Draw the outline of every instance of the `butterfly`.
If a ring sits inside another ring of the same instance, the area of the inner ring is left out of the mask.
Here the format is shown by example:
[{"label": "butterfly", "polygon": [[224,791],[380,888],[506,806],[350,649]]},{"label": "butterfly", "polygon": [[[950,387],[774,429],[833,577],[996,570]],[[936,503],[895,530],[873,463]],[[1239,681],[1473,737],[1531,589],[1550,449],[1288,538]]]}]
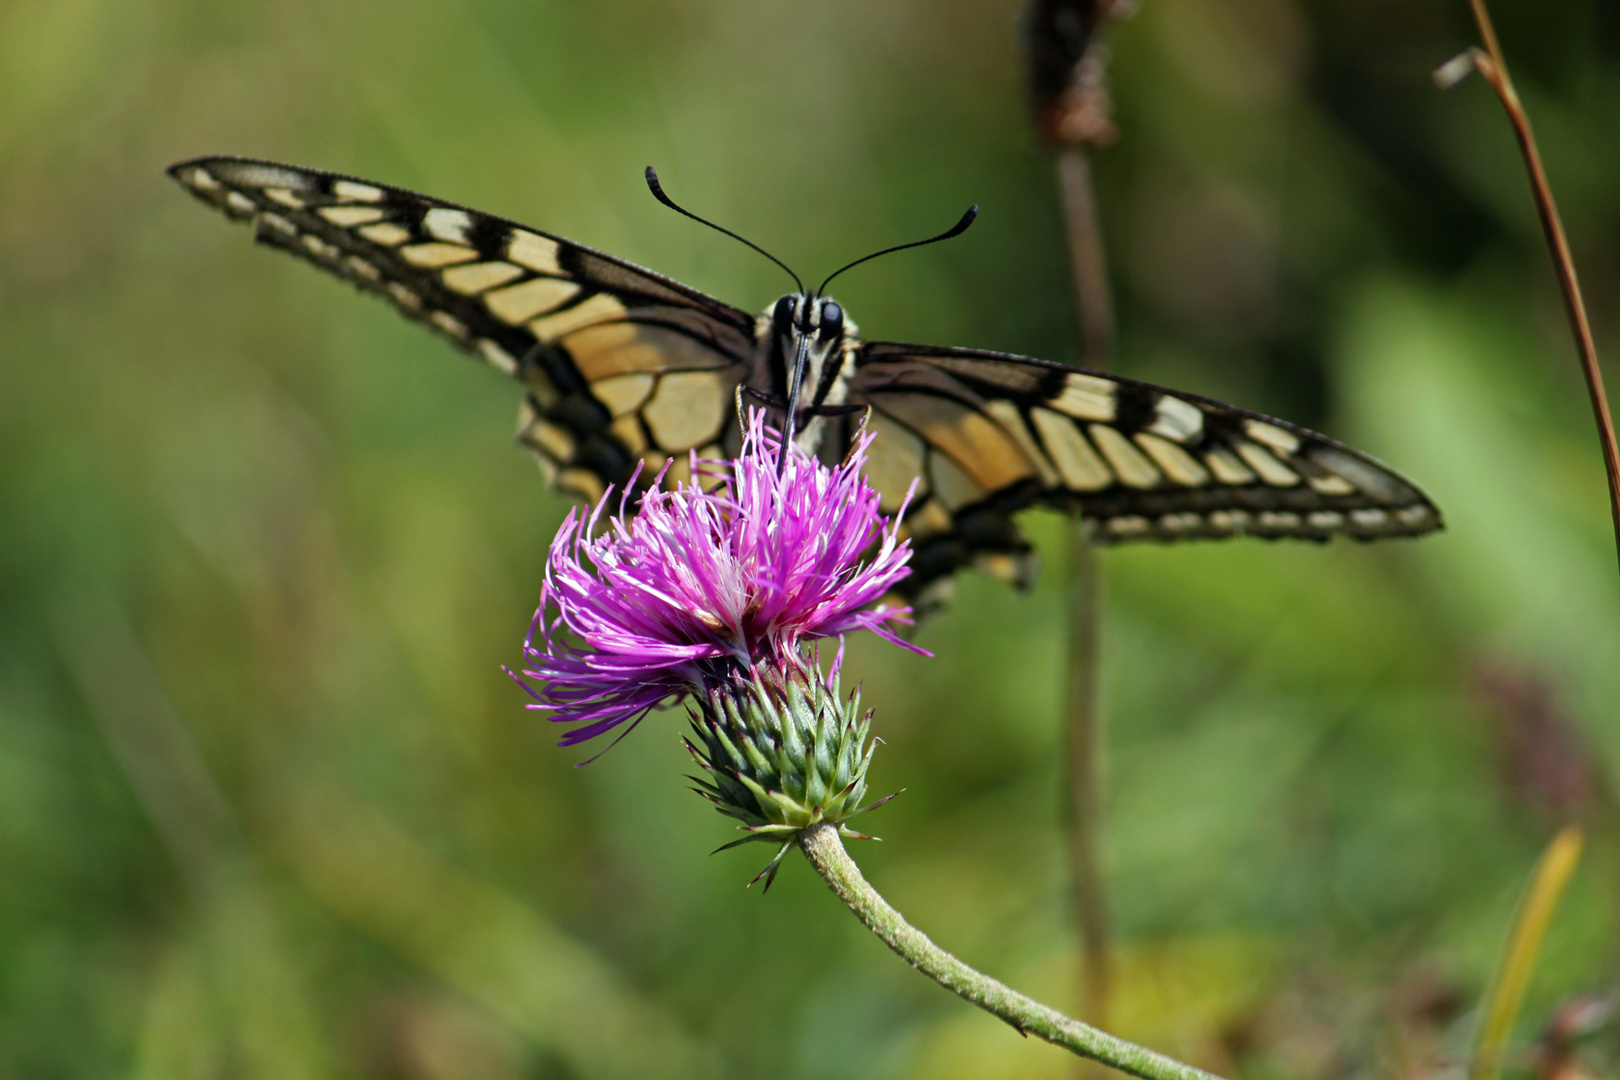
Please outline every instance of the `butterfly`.
[{"label": "butterfly", "polygon": [[[1199,396],[1039,359],[973,349],[865,341],[836,300],[801,285],[756,316],[639,266],[540,230],[388,185],[269,161],[213,156],[178,163],[167,170],[186,190],[231,218],[252,223],[258,241],[287,251],[372,293],[515,379],[525,393],[517,436],[556,487],[587,501],[666,467],[665,484],[690,480],[689,450],[712,460],[734,456],[739,439],[733,412],[744,395],[784,410],[795,440],[827,461],[841,460],[863,426],[874,434],[865,474],[892,514],[917,482],[902,525],[915,550],[904,598],[925,607],[944,599],[956,570],[971,565],[1024,585],[1034,573],[1033,551],[1013,520],[1017,511],[1040,504],[1079,515],[1096,543],[1248,536],[1326,540],[1338,533],[1362,540],[1426,534],[1443,526],[1438,509],[1414,484],[1366,454],[1302,427]],[[669,200],[649,168],[648,183],[666,205],[712,226]],[[950,233],[966,228],[976,207]]]}]

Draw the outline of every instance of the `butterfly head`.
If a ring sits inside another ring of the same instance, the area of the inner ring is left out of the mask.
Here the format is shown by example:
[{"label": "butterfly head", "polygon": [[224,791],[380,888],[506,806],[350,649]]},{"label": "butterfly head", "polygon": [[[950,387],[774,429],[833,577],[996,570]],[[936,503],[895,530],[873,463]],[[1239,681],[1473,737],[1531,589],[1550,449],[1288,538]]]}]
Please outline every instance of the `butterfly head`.
[{"label": "butterfly head", "polygon": [[837,302],[819,294],[802,291],[781,297],[763,316],[761,329],[768,335],[771,385],[770,392],[784,407],[792,401],[795,413],[794,428],[801,444],[813,445],[816,410],[843,404],[845,398],[844,367],[856,329]]},{"label": "butterfly head", "polygon": [[842,307],[835,301],[822,295],[798,292],[781,297],[771,308],[770,319],[773,333],[785,343],[806,340],[812,350],[823,353],[841,343],[846,333],[846,320]]}]

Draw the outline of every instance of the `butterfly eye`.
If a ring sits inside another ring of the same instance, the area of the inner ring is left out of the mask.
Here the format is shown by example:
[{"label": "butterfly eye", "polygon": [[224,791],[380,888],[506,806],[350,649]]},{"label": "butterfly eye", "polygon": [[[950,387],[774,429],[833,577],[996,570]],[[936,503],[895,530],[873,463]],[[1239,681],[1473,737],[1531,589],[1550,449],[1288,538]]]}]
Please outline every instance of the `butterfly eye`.
[{"label": "butterfly eye", "polygon": [[777,332],[783,334],[787,333],[792,329],[795,306],[794,297],[790,295],[781,297],[776,303],[773,311],[772,320]]},{"label": "butterfly eye", "polygon": [[828,301],[822,305],[819,335],[825,340],[833,337],[842,331],[843,314],[840,306],[836,302]]}]

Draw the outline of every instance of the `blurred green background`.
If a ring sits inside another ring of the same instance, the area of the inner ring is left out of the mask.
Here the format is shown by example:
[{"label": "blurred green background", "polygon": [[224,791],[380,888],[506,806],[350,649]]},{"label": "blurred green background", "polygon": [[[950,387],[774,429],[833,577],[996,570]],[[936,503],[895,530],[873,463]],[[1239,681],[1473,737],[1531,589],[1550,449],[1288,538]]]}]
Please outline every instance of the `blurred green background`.
[{"label": "blurred green background", "polygon": [[[203,210],[161,174],[172,160],[220,151],[284,159],[425,190],[603,247],[755,310],[785,289],[764,259],[657,206],[640,179],[652,162],[675,197],[757,240],[812,276],[869,250],[939,230],[975,200],[984,216],[963,239],[861,268],[837,292],[867,335],[1074,358],[1077,339],[1052,163],[1028,132],[1011,0],[543,0],[539,2],[10,0],[0,18],[0,1076],[169,1078],[1062,1077],[1073,1060],[952,999],[885,952],[795,859],[767,897],[743,889],[766,850],[707,854],[733,834],[685,785],[680,713],[661,714],[586,769],[499,670],[518,659],[549,538],[567,508],[509,441],[517,395],[498,375]],[[1620,757],[1620,605],[1600,461],[1556,292],[1508,127],[1477,79],[1442,95],[1427,72],[1475,40],[1463,0],[1148,0],[1112,37],[1120,142],[1098,157],[1099,197],[1122,321],[1120,370],[1320,427],[1384,458],[1423,484],[1449,517],[1442,536],[1374,547],[1233,543],[1108,553],[1104,696],[1110,720],[1106,855],[1119,950],[1118,1031],[1209,1067],[1253,1078],[1454,1074],[1529,866],[1558,823],[1585,821],[1592,844],[1551,932],[1520,1027],[1529,1040],[1560,1000],[1615,983],[1620,856],[1610,794]],[[1078,1001],[1060,807],[1065,523],[1031,516],[1048,568],[1030,596],[978,578],[918,637],[937,660],[852,640],[849,668],[878,710],[874,790],[908,792],[867,821],[885,842],[855,848],[871,879],[913,920],[966,958],[1063,1008]],[[1620,11],[1608,0],[1498,3],[1499,30],[1541,135],[1603,345],[1620,317]]]}]

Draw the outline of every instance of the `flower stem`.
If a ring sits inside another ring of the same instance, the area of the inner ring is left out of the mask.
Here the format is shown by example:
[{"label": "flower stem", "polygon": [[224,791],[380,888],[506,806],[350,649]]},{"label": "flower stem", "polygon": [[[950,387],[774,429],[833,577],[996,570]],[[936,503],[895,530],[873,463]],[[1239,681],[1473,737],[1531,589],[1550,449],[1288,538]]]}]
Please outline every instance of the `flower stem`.
[{"label": "flower stem", "polygon": [[1147,1080],[1220,1080],[1209,1073],[1119,1038],[1064,1015],[979,972],[940,947],[910,924],[869,885],[843,846],[836,827],[822,823],[802,831],[797,839],[809,862],[860,921],[906,961],[950,991],[1007,1022],[1022,1034],[1034,1035],[1075,1054]]}]

